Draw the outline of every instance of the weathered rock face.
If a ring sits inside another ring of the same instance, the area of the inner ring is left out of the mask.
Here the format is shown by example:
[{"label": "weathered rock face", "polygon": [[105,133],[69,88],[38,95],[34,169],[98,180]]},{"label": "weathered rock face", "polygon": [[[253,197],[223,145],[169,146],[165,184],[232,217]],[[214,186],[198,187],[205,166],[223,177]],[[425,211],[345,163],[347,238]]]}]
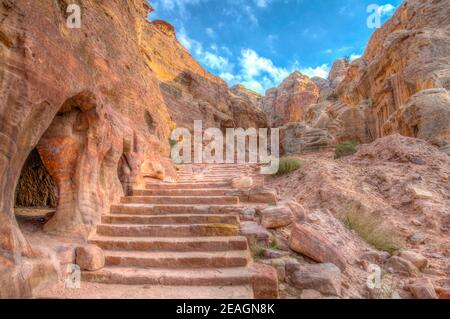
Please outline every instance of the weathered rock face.
[{"label": "weathered rock face", "polygon": [[264,128],[268,127],[267,118],[266,114],[262,111],[262,96],[257,93],[247,89],[241,85],[236,85],[231,88],[230,95],[231,109],[235,125],[235,127],[246,128],[250,127],[259,128]]},{"label": "weathered rock face", "polygon": [[151,22],[152,28],[147,28],[143,36],[143,50],[150,68],[154,71],[160,83],[161,91],[166,105],[174,122],[180,127],[192,129],[194,120],[203,120],[204,127],[216,127],[221,129],[235,127],[267,127],[266,117],[260,108],[260,96],[256,93],[239,86],[229,89],[225,81],[207,72],[178,41],[171,25],[160,20]]},{"label": "weathered rock face", "polygon": [[330,84],[330,87],[334,89],[335,88],[343,81],[347,73],[347,72],[349,65],[349,61],[345,60],[337,60],[335,61],[334,61],[333,65],[330,71],[328,79]]},{"label": "weathered rock face", "polygon": [[[395,133],[399,133],[412,137],[424,138],[432,142],[436,141],[439,146],[449,143],[448,132],[450,124],[448,120],[450,77],[450,45],[449,34],[450,26],[448,19],[450,8],[448,0],[428,1],[410,0],[403,3],[392,18],[376,31],[370,41],[363,57],[353,62],[350,67],[345,78],[338,87],[336,91],[340,101],[354,107],[366,100],[370,100],[376,121],[376,133],[375,138]],[[442,114],[442,120],[447,119],[446,123],[439,121],[437,126],[431,130],[430,123],[435,119],[437,114]],[[447,90],[419,92],[433,88],[439,88]]]},{"label": "weathered rock face", "polygon": [[337,143],[350,140],[360,143],[368,143],[374,140],[375,133],[375,122],[370,104],[365,101],[355,107],[350,107],[338,101],[321,101],[323,102],[309,106],[305,111],[302,122],[312,128],[324,130],[332,136],[333,140]]},{"label": "weathered rock face", "polygon": [[66,1],[45,1],[35,2],[6,0],[0,7],[0,60],[1,95],[0,110],[0,253],[0,274],[8,276],[16,272],[9,295],[20,296],[27,292],[28,279],[20,275],[24,259],[36,256],[18,228],[13,211],[15,186],[19,178],[22,166],[32,150],[36,147],[46,169],[58,187],[58,204],[56,214],[45,227],[48,231],[86,238],[112,201],[116,201],[123,193],[123,184],[132,183],[143,159],[152,157],[155,161],[169,152],[168,138],[172,123],[159,88],[159,84],[143,53],[145,31],[156,27],[144,20],[151,8],[143,1],[127,1],[90,2],[82,4],[82,23],[80,29],[68,29],[66,25]]},{"label": "weathered rock face", "polygon": [[281,147],[282,153],[287,154],[315,151],[326,149],[334,144],[334,139],[332,135],[325,130],[320,128],[314,128],[304,124],[302,121],[298,123],[291,123],[284,126],[280,129]]},{"label": "weathered rock face", "polygon": [[265,97],[263,99],[263,108],[267,115],[268,114],[270,123],[272,127],[278,127],[288,123],[300,121],[306,107],[312,104],[316,104],[319,100],[320,95],[320,91],[316,84],[306,76],[297,71],[295,71],[281,83],[279,87],[268,90]]},{"label": "weathered rock face", "polygon": [[[410,98],[408,103],[403,105],[388,119],[383,128],[383,134],[391,134],[397,132],[403,135],[411,137],[415,137],[429,141],[435,145],[444,148],[449,147],[450,137],[450,95],[446,89],[429,89],[421,91]],[[450,155],[450,148],[446,150]]]}]

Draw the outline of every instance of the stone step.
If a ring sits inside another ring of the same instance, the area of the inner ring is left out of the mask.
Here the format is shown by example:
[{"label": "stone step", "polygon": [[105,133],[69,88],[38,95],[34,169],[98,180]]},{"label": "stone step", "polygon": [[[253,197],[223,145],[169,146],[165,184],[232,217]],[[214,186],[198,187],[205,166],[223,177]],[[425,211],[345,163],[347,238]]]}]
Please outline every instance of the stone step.
[{"label": "stone step", "polygon": [[226,224],[200,224],[178,225],[138,225],[126,224],[122,225],[100,224],[97,227],[97,234],[108,236],[131,237],[189,237],[228,236],[238,236],[240,233],[238,225]]},{"label": "stone step", "polygon": [[249,257],[247,251],[238,251],[212,252],[168,252],[170,251],[158,252],[128,251],[105,251],[105,262],[106,266],[130,267],[147,268],[165,268],[169,269],[178,268],[219,268],[242,267],[247,265]]},{"label": "stone step", "polygon": [[108,215],[102,216],[102,224],[149,224],[153,225],[176,224],[206,224],[213,223],[237,224],[239,223],[239,219],[237,215],[212,215],[200,214],[196,215],[192,214],[172,215],[156,216],[131,215],[127,214],[123,215],[116,214],[112,215]]},{"label": "stone step", "polygon": [[189,183],[193,182],[202,183],[226,183],[230,184],[230,180],[232,179],[226,178],[227,179],[209,178],[199,178],[187,177],[185,178],[178,178],[177,181],[179,183]]},{"label": "stone step", "polygon": [[177,177],[181,178],[183,177],[187,178],[188,177],[195,177],[199,178],[203,177],[216,178],[233,178],[239,176],[248,175],[253,176],[253,174],[251,173],[236,171],[228,172],[209,172],[201,173],[179,172],[177,173]]},{"label": "stone step", "polygon": [[233,189],[221,188],[210,188],[208,189],[160,189],[156,190],[146,189],[142,190],[142,189],[133,190],[133,196],[224,196],[228,192],[233,191]]},{"label": "stone step", "polygon": [[239,204],[239,197],[233,196],[210,196],[206,197],[190,196],[180,196],[176,197],[172,196],[130,196],[121,198],[121,203],[124,204],[195,204],[217,204]]},{"label": "stone step", "polygon": [[90,272],[82,272],[82,280],[93,282],[113,284],[142,285],[184,286],[224,286],[247,285],[251,284],[251,275],[247,267],[204,269],[165,269],[153,268],[149,269],[126,267],[106,267],[98,271]]},{"label": "stone step", "polygon": [[239,250],[246,250],[248,246],[246,237],[240,236],[233,236],[221,237],[217,236],[213,237],[182,237],[178,238],[164,237],[145,238],[133,237],[112,237],[95,235],[94,237],[90,239],[90,243],[95,244],[103,249],[108,250],[161,251],[172,251],[176,252],[191,251],[216,251]]},{"label": "stone step", "polygon": [[55,288],[49,288],[48,285],[41,285],[33,290],[33,298],[40,299],[61,299],[63,294],[64,299],[147,299],[159,299],[163,300],[172,299],[180,300],[193,299],[199,299],[203,300],[208,299],[254,299],[253,288],[249,285],[220,286],[177,286],[175,289],[174,286],[150,285],[128,285],[110,284],[82,281],[79,289],[66,288],[63,284]]},{"label": "stone step", "polygon": [[170,183],[150,184],[152,183],[146,184],[145,188],[150,190],[154,190],[181,189],[196,189],[217,188],[229,188],[230,184],[229,182],[218,182],[220,183],[214,182],[216,183],[208,182],[203,182],[193,183],[192,181],[188,183]]},{"label": "stone step", "polygon": [[111,214],[120,214],[143,215],[153,215],[184,214],[231,214],[237,215],[243,206],[237,205],[168,205],[137,204],[121,204],[111,206]]}]

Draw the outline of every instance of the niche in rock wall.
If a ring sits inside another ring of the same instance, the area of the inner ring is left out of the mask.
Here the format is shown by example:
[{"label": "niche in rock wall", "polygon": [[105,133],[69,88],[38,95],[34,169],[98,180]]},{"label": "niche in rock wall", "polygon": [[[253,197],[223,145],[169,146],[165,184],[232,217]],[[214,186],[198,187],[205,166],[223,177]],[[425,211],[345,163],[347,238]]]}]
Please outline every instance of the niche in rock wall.
[{"label": "niche in rock wall", "polygon": [[45,222],[53,215],[58,203],[58,189],[56,184],[46,169],[36,148],[32,150],[24,164],[21,173],[15,192],[15,211],[18,218],[29,220],[36,220],[40,222]]},{"label": "niche in rock wall", "polygon": [[22,208],[20,207],[41,208],[57,208],[58,194],[57,187],[55,183],[45,167],[37,150],[33,149],[29,155],[22,169],[18,184],[17,185],[15,193],[15,207]]}]

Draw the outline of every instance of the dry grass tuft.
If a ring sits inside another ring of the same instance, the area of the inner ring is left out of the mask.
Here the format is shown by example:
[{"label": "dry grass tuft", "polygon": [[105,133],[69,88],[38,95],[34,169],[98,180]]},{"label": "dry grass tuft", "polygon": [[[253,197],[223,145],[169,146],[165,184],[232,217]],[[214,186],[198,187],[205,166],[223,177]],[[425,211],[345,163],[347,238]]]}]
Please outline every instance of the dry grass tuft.
[{"label": "dry grass tuft", "polygon": [[279,167],[278,171],[276,175],[280,176],[288,174],[297,170],[300,169],[303,164],[304,163],[300,160],[296,158],[292,157],[285,157],[280,159]]},{"label": "dry grass tuft", "polygon": [[399,250],[403,247],[404,243],[402,238],[393,227],[387,224],[379,217],[360,210],[354,207],[348,207],[340,211],[337,217],[345,226],[354,231],[363,239],[368,243],[375,247],[376,249],[392,253]]}]

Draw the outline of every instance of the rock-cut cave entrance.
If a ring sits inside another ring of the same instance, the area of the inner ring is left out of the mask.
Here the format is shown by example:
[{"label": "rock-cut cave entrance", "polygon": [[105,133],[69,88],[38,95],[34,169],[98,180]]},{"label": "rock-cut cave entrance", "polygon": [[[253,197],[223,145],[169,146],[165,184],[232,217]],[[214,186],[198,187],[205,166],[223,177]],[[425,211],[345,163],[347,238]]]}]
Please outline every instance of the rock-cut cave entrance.
[{"label": "rock-cut cave entrance", "polygon": [[23,166],[18,183],[15,190],[15,211],[17,218],[21,221],[28,221],[38,223],[44,223],[49,220],[54,213],[58,202],[58,189],[56,184],[48,172],[43,163],[38,151],[35,147],[30,153]]}]

